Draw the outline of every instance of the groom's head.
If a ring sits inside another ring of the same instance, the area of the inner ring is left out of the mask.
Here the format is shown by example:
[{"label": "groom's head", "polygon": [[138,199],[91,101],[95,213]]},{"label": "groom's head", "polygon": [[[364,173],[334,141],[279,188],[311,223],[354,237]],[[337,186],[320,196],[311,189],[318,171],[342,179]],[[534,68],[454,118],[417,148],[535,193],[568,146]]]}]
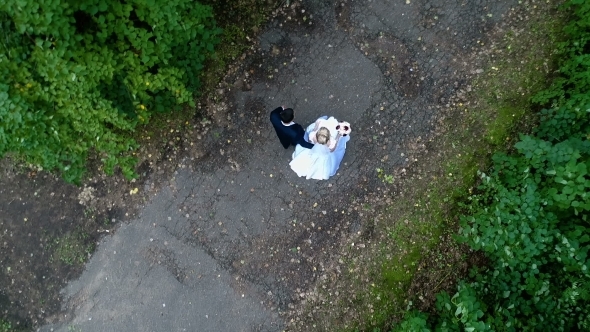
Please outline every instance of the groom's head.
[{"label": "groom's head", "polygon": [[281,121],[286,124],[288,124],[292,122],[294,118],[294,112],[292,108],[286,108],[281,111],[280,114]]}]

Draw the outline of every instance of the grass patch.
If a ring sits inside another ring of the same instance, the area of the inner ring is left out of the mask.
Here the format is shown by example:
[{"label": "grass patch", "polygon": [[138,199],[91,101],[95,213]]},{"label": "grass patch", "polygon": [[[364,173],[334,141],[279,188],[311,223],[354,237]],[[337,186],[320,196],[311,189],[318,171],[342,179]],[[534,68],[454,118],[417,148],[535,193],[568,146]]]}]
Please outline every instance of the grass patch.
[{"label": "grass patch", "polygon": [[[473,121],[483,123],[488,120],[492,122],[486,126],[485,140],[495,149],[504,149],[507,141],[514,137],[516,128],[525,130],[535,121],[531,118],[533,106],[531,102],[532,96],[537,92],[547,88],[557,64],[556,48],[558,42],[563,39],[561,17],[556,13],[543,13],[548,20],[531,22],[525,31],[510,30],[504,33],[499,42],[495,46],[494,54],[486,74],[479,77],[474,81],[474,86],[478,92],[475,99],[478,103],[476,112],[470,116]],[[528,121],[528,126],[523,123]]]},{"label": "grass patch", "polygon": [[78,230],[66,234],[53,240],[53,241],[50,247],[53,251],[51,258],[54,261],[58,261],[68,265],[81,265],[85,263],[94,250],[94,244],[90,243],[90,237],[87,233]]},{"label": "grass patch", "polygon": [[8,321],[4,319],[0,319],[0,332],[23,332],[28,330],[29,329],[25,328],[19,326],[15,326]]},{"label": "grass patch", "polygon": [[0,332],[10,332],[12,331],[12,327],[10,322],[4,320],[0,320]]},{"label": "grass patch", "polygon": [[[349,316],[350,320],[335,323],[339,331],[387,331],[396,319],[402,317],[405,311],[413,306],[412,299],[408,299],[408,291],[418,270],[423,269],[421,262],[423,257],[434,254],[432,249],[440,243],[441,238],[450,239],[443,236],[448,225],[447,215],[444,204],[435,205],[432,203],[444,200],[436,189],[440,189],[437,183],[431,188],[418,191],[415,195],[399,199],[380,215],[381,221],[378,225],[381,236],[375,244],[369,247],[365,255],[359,259],[354,250],[348,252],[353,258],[346,261],[348,269],[342,277],[354,286],[348,288],[351,293],[344,297],[355,298],[356,302],[350,302],[345,305],[354,307],[354,315]],[[449,261],[439,252],[439,257],[434,257],[440,273],[448,277],[453,268],[445,262]]]}]

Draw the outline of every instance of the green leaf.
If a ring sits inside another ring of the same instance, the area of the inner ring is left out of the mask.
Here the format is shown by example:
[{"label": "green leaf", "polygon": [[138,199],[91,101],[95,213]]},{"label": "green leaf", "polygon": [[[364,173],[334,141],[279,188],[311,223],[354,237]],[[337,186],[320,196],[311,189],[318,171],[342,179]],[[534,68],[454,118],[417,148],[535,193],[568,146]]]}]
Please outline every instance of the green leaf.
[{"label": "green leaf", "polygon": [[87,8],[88,13],[91,15],[95,15],[98,11],[98,6],[92,5]]}]

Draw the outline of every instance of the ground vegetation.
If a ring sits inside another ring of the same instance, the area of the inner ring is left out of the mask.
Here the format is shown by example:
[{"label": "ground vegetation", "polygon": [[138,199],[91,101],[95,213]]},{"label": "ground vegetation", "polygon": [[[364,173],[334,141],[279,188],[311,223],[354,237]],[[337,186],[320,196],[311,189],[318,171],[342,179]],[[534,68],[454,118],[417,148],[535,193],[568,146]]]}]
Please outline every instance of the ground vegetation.
[{"label": "ground vegetation", "polygon": [[396,330],[401,331],[492,331],[523,331],[536,330],[557,331],[588,330],[590,326],[590,282],[588,254],[590,247],[590,233],[588,227],[588,215],[590,207],[588,165],[590,158],[590,143],[588,135],[590,128],[590,98],[587,87],[590,83],[590,55],[587,47],[590,40],[590,4],[583,1],[569,1],[561,8],[573,16],[564,29],[566,39],[557,44],[559,74],[550,87],[536,94],[532,99],[540,108],[538,126],[528,133],[520,135],[512,150],[493,154],[491,169],[479,173],[481,181],[477,188],[461,206],[459,241],[486,256],[486,264],[472,269],[469,276],[460,281],[454,293],[437,293],[436,314],[430,316],[417,312],[411,312]]}]

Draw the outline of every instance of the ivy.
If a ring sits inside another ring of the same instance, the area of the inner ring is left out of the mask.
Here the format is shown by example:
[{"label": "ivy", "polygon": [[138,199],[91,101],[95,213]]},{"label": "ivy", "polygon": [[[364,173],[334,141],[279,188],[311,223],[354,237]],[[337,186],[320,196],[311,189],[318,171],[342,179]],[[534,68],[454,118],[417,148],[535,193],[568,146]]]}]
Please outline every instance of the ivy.
[{"label": "ivy", "polygon": [[138,145],[129,135],[139,123],[147,123],[154,112],[165,112],[177,109],[184,103],[193,104],[193,95],[199,85],[199,74],[205,60],[212,54],[221,31],[216,27],[211,8],[189,0],[172,0],[161,2],[150,0],[117,1],[109,0],[68,1],[64,0],[7,0],[0,3],[0,74],[4,79],[0,84],[0,156],[10,153],[20,156],[29,163],[51,170],[60,170],[67,181],[78,182],[83,174],[89,152],[100,156],[105,172],[110,175],[117,165],[127,177],[134,177],[135,162],[132,152]]}]

